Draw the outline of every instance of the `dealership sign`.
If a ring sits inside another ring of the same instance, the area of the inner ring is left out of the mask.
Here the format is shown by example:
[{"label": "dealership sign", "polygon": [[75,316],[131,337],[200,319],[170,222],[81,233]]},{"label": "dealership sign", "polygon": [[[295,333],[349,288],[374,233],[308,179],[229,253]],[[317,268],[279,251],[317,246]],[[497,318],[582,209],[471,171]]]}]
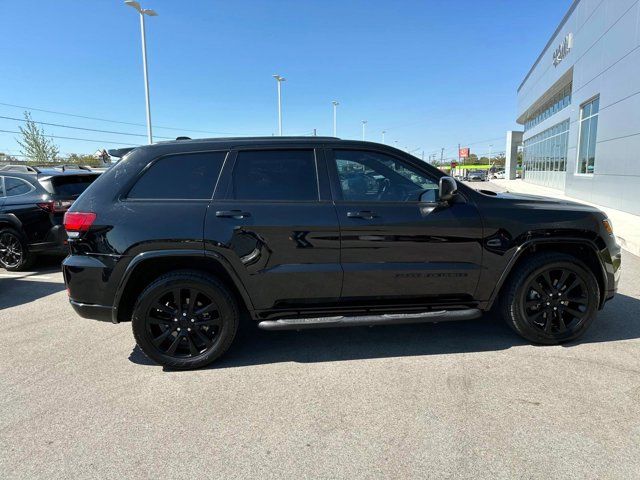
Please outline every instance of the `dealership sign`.
[{"label": "dealership sign", "polygon": [[469,147],[463,147],[459,149],[459,157],[462,158],[468,158],[470,154],[470,150]]},{"label": "dealership sign", "polygon": [[570,32],[563,40],[558,47],[554,50],[553,55],[553,65],[556,66],[567,56],[570,51],[572,47],[573,41],[573,36]]}]

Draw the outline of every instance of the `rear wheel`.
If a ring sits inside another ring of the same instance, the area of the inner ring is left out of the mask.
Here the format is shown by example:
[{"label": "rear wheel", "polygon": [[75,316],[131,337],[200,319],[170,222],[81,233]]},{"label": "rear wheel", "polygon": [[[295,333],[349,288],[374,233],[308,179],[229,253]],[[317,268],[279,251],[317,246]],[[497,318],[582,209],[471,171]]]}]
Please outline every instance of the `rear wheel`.
[{"label": "rear wheel", "polygon": [[579,260],[569,255],[550,253],[533,256],[517,268],[513,275],[502,299],[502,309],[505,320],[519,334],[532,342],[544,344],[556,344],[572,340],[582,335],[596,318],[600,296],[598,284],[592,271]]},{"label": "rear wheel", "polygon": [[9,271],[19,271],[27,269],[33,263],[33,258],[28,249],[27,244],[23,237],[16,230],[9,228],[0,229],[0,265]]},{"label": "rear wheel", "polygon": [[166,274],[160,277],[145,289],[138,299],[133,312],[132,327],[137,344],[149,358],[164,366],[179,369],[190,369],[202,367],[212,362],[224,353],[232,343],[238,327],[239,317],[237,306],[231,294],[217,279],[197,272],[183,271]]}]

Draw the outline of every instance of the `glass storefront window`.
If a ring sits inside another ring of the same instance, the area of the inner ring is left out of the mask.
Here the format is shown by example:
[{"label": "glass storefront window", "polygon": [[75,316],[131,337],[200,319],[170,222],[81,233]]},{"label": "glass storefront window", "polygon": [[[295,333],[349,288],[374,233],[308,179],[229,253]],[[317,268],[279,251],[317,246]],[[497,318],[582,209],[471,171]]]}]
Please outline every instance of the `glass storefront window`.
[{"label": "glass storefront window", "polygon": [[577,169],[576,174],[593,174],[595,170],[595,154],[597,135],[597,128],[599,109],[599,96],[580,106],[580,117],[579,143]]},{"label": "glass storefront window", "polygon": [[526,131],[532,128],[556,113],[569,106],[571,102],[572,84],[569,83],[554,95],[551,99],[547,101],[539,108],[534,111],[524,122],[525,130]]},{"label": "glass storefront window", "polygon": [[524,165],[526,171],[566,171],[566,163],[568,144],[568,140],[569,120],[568,119],[524,141],[524,145],[523,149],[524,155]]}]

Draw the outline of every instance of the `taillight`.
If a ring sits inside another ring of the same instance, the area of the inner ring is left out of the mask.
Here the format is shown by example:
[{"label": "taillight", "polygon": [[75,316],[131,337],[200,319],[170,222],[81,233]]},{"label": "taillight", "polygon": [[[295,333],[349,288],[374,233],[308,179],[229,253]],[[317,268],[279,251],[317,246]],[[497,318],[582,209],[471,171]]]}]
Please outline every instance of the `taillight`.
[{"label": "taillight", "polygon": [[96,214],[92,212],[68,212],[65,213],[63,223],[69,238],[77,238],[81,232],[87,232],[96,218]]},{"label": "taillight", "polygon": [[51,213],[55,213],[66,212],[70,208],[73,203],[72,201],[52,201],[36,203],[38,207],[46,211]]}]

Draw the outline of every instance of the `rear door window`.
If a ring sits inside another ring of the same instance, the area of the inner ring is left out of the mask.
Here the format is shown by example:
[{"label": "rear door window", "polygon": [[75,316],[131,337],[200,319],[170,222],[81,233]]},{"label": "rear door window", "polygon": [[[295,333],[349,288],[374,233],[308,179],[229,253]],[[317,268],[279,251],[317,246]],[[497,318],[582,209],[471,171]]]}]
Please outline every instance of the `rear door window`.
[{"label": "rear door window", "polygon": [[240,200],[288,201],[313,201],[319,199],[315,157],[313,149],[307,150],[283,150],[239,151],[233,170],[232,191],[232,198]]},{"label": "rear door window", "polygon": [[7,197],[16,196],[24,194],[31,192],[34,188],[30,184],[23,180],[18,178],[12,177],[5,177],[5,181],[4,183]]},{"label": "rear door window", "polygon": [[138,180],[128,194],[128,199],[187,199],[193,200],[202,199],[211,199],[219,175],[227,152],[207,152],[201,153],[172,155],[160,158],[151,164]]}]

